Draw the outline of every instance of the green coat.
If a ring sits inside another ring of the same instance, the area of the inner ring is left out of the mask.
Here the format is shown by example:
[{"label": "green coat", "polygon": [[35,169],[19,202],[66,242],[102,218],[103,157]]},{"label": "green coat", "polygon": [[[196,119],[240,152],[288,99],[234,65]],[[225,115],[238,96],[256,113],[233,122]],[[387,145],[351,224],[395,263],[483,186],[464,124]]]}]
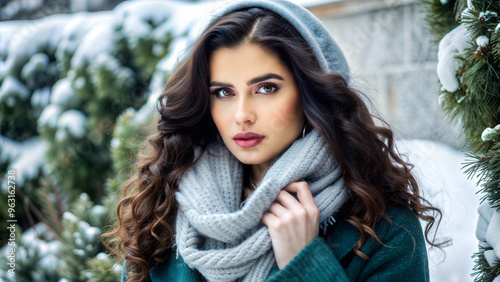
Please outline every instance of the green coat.
[{"label": "green coat", "polygon": [[[392,223],[383,218],[377,225],[375,231],[379,238],[385,244],[383,245],[370,237],[359,250],[371,258],[367,261],[354,254],[352,250],[360,237],[359,231],[344,220],[339,220],[325,237],[319,237],[306,246],[284,269],[280,270],[275,267],[266,281],[405,281],[429,281],[429,273],[425,242],[419,219],[407,208],[389,208],[386,212]],[[152,281],[168,281],[176,282],[205,281],[199,272],[188,267],[180,256],[176,259],[175,254],[171,254],[169,261],[160,269],[150,271],[150,277]],[[122,281],[126,280],[124,274]]]}]

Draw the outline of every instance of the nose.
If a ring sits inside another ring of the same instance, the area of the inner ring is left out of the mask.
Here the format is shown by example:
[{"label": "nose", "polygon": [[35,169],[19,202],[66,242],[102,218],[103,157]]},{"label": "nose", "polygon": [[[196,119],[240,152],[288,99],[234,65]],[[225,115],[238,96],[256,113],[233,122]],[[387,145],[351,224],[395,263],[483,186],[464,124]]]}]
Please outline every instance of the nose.
[{"label": "nose", "polygon": [[251,124],[255,122],[256,118],[256,116],[254,106],[250,98],[244,96],[243,94],[243,98],[241,95],[238,102],[236,111],[235,116],[235,120],[238,125],[247,124]]}]

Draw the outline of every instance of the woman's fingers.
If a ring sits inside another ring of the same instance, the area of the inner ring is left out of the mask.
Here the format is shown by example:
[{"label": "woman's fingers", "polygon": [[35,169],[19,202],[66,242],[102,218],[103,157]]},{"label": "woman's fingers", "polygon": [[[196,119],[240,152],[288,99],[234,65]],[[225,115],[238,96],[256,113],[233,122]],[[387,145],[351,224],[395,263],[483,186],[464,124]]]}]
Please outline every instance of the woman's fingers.
[{"label": "woman's fingers", "polygon": [[269,227],[274,226],[277,221],[278,223],[278,218],[276,216],[269,212],[268,212],[264,214],[262,218],[262,221],[265,225]]},{"label": "woman's fingers", "polygon": [[285,216],[288,211],[288,210],[279,203],[275,203],[277,202],[273,203],[269,209],[269,212],[278,217],[281,217]]},{"label": "woman's fingers", "polygon": [[311,192],[308,185],[305,181],[301,181],[303,182],[294,182],[284,187],[284,191],[285,190],[291,193],[296,193],[298,198],[299,202],[305,205],[315,205],[315,203]]},{"label": "woman's fingers", "polygon": [[297,195],[297,200],[294,200],[300,205],[301,209],[296,209],[296,213],[299,215],[304,215],[310,218],[315,220],[319,220],[319,216],[320,214],[319,210],[314,201],[314,199],[307,183],[303,181],[301,182],[295,182],[288,185],[283,190],[289,193],[293,193]]},{"label": "woman's fingers", "polygon": [[[299,183],[291,183],[281,190],[276,199],[267,212],[263,216],[262,221],[268,227],[277,264],[281,269],[289,263],[293,257],[297,255],[305,246],[318,237],[319,231],[319,211],[315,204],[307,183],[301,182]],[[298,195],[295,198],[294,194]]]},{"label": "woman's fingers", "polygon": [[281,190],[278,195],[275,201],[279,203],[283,206],[288,209],[294,209],[301,208],[302,206],[300,202],[286,190]]}]

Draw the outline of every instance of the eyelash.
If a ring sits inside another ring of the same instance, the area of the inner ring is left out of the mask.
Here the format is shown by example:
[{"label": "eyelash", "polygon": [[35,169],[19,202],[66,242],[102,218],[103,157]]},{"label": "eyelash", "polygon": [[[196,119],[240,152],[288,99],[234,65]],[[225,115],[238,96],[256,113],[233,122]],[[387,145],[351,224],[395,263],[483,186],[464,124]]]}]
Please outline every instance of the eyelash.
[{"label": "eyelash", "polygon": [[[260,93],[264,95],[269,95],[274,93],[278,91],[279,89],[280,88],[276,85],[272,83],[267,83],[260,85],[258,88],[258,90],[262,88],[263,87],[269,86],[275,89],[272,91],[268,93]],[[219,88],[214,90],[209,94],[216,96],[216,98],[221,99],[225,99],[229,97],[231,96],[219,96],[218,93],[223,90],[230,90],[228,91],[233,92],[228,88]]]}]

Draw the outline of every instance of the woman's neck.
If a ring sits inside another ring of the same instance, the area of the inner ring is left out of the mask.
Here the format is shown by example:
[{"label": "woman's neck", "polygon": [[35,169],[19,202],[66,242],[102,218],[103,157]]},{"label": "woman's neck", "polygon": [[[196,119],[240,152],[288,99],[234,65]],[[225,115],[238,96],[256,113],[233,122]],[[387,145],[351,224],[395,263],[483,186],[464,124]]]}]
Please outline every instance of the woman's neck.
[{"label": "woman's neck", "polygon": [[256,185],[259,184],[264,176],[265,173],[270,166],[271,165],[263,164],[256,164],[258,165],[253,165],[251,166],[252,176],[250,181]]},{"label": "woman's neck", "polygon": [[260,184],[268,169],[278,160],[281,155],[281,153],[270,160],[266,162],[259,164],[251,165],[251,176],[250,181],[256,185]]}]

